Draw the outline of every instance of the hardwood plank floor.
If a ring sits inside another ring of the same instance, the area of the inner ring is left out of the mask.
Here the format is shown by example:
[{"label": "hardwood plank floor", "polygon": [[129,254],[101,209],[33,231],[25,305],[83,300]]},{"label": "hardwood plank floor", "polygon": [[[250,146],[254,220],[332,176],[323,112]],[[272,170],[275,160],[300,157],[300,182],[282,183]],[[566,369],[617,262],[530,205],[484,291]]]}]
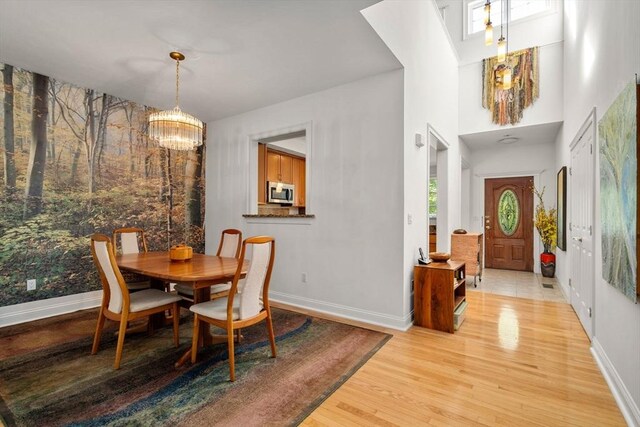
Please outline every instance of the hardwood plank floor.
[{"label": "hardwood plank floor", "polygon": [[527,425],[556,426],[593,426],[626,425],[608,387],[589,351],[590,344],[569,304],[524,299],[478,292],[469,289],[467,317],[460,330],[453,335],[416,327],[404,332],[381,329],[395,336],[355,374],[304,421],[305,426],[344,425],[371,425],[392,426],[438,425],[445,426],[468,425],[507,426]]}]

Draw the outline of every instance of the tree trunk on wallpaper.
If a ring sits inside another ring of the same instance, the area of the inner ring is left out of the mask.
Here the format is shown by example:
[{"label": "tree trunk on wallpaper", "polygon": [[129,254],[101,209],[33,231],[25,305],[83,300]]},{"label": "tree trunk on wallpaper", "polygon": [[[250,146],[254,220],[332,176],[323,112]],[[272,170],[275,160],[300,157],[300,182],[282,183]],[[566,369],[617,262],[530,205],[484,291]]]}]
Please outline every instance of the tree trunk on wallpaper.
[{"label": "tree trunk on wallpaper", "polygon": [[[50,123],[50,134],[48,146],[47,154],[50,164],[53,164],[56,158],[55,134],[55,130],[59,117],[59,112],[56,118],[56,94],[58,87],[55,80],[50,78],[50,83],[49,87],[50,93],[50,109],[49,113]],[[57,178],[57,168],[55,174]]]},{"label": "tree trunk on wallpaper", "polygon": [[46,159],[47,137],[48,93],[49,78],[34,72],[33,93],[32,128],[32,135],[25,193],[25,201],[23,215],[24,219],[30,218],[38,214],[42,211],[42,199],[44,174]]},{"label": "tree trunk on wallpaper", "polygon": [[167,193],[166,197],[167,207],[167,240],[168,248],[170,248],[172,244],[173,218],[172,214],[173,212],[173,206],[174,202],[173,197],[173,176],[171,162],[171,150],[167,149],[166,152],[166,161]]},{"label": "tree trunk on wallpaper", "polygon": [[203,146],[201,145],[196,150],[188,152],[185,177],[185,200],[186,204],[185,215],[185,240],[190,241],[190,233],[192,227],[202,227],[201,203],[202,183],[202,172]]},{"label": "tree trunk on wallpaper", "polygon": [[134,103],[128,103],[124,105],[123,109],[128,126],[128,138],[129,160],[129,170],[132,175],[135,171],[135,167],[136,163],[134,148],[134,132],[133,125],[134,107]]},{"label": "tree trunk on wallpaper", "polygon": [[14,97],[13,74],[13,66],[5,64],[3,70],[4,96],[3,108],[4,114],[4,183],[6,192],[14,192],[16,185],[16,171],[14,153],[15,148],[14,133]]}]

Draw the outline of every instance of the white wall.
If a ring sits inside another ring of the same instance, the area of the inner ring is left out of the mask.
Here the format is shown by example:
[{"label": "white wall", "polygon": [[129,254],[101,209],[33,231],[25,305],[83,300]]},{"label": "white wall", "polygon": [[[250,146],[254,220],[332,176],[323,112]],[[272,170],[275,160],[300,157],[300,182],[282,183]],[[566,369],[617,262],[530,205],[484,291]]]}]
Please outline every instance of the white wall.
[{"label": "white wall", "polygon": [[[534,176],[534,184],[540,189],[545,186],[544,200],[546,208],[556,205],[555,140],[540,144],[522,145],[515,143],[511,145],[501,146],[497,143],[495,148],[478,149],[472,152],[471,183],[471,220],[470,227],[471,231],[484,233],[484,226],[482,220],[484,213],[484,179],[511,176]],[[534,230],[534,272],[540,272],[538,253],[542,253],[542,248],[537,231]],[[537,203],[534,195],[534,208]]]},{"label": "white wall", "polygon": [[[569,145],[594,105],[598,121],[624,87],[634,78],[634,73],[640,74],[640,2],[634,0],[614,2],[565,0],[565,91],[563,140],[555,168],[569,164]],[[599,201],[599,180],[596,178],[595,219],[595,327],[593,343],[593,351],[630,425],[640,425],[640,305],[635,304],[602,279],[600,210]],[[568,257],[562,257],[562,268],[568,270]],[[600,161],[596,155],[596,177]]]},{"label": "white wall", "polygon": [[[271,283],[272,299],[397,328],[404,327],[402,291],[403,185],[402,174],[403,152],[403,70],[396,70],[208,124],[206,234],[207,251],[214,251],[223,228],[238,227],[247,236],[263,234],[275,236],[276,241],[276,260]],[[310,177],[307,198],[316,217],[296,224],[282,220],[247,220],[241,216],[249,211],[250,186],[258,185],[248,177],[256,176],[257,162],[250,164],[249,141],[251,135],[287,128],[312,121],[311,130],[306,137],[310,148],[308,170]],[[302,273],[307,273],[307,284],[302,284]]]},{"label": "white wall", "polygon": [[[447,185],[450,190],[447,199],[447,236],[454,229],[460,227],[460,177],[461,165],[458,140],[458,61],[433,0],[424,1],[385,0],[362,11],[365,17],[405,68],[404,95],[404,144],[403,148],[404,168],[403,264],[404,312],[408,317],[411,312],[411,283],[414,266],[418,257],[418,247],[427,248],[427,215],[428,147],[417,148],[414,143],[415,133],[427,134],[427,125],[431,126],[448,145]],[[438,242],[439,249],[448,250],[449,243],[447,238],[444,247]],[[412,223],[408,224],[408,215],[412,216]],[[438,226],[440,235],[441,225],[439,219]]]},{"label": "white wall", "polygon": [[460,67],[459,81],[460,85],[460,134],[462,135],[501,129],[508,129],[538,124],[563,121],[563,44],[560,42],[539,48],[539,67],[540,77],[539,98],[530,106],[524,110],[522,120],[515,125],[502,126],[492,123],[490,111],[482,107],[482,62],[474,62]]},{"label": "white wall", "polygon": [[[563,40],[562,0],[552,0],[552,11],[543,14],[509,23],[509,51],[518,50],[536,45],[541,46],[556,43]],[[490,46],[484,46],[484,32],[477,33],[463,40],[463,20],[464,0],[437,0],[438,7],[447,7],[446,14],[446,25],[459,56],[460,64],[464,65],[474,62],[478,62],[485,58],[495,56],[497,48],[496,44],[500,34],[500,26],[494,27],[494,44]]]}]

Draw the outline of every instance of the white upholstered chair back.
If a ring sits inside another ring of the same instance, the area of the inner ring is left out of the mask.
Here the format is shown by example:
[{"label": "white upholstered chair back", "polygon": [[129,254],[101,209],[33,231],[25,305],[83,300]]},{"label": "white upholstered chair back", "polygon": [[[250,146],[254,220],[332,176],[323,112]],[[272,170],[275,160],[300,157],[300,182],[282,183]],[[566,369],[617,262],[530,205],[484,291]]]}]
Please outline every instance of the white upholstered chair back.
[{"label": "white upholstered chair back", "polygon": [[[117,245],[119,239],[120,247],[120,252],[122,255],[131,254],[135,254],[147,251],[146,242],[143,229],[134,227],[129,227],[125,228],[121,228],[114,230],[113,237],[113,244]],[[143,245],[141,249],[140,243]]]},{"label": "white upholstered chair back", "polygon": [[138,237],[136,232],[129,232],[125,233],[120,233],[121,243],[121,251],[123,255],[126,254],[139,253],[140,251],[138,241]]},{"label": "white upholstered chair back", "polygon": [[[274,248],[274,243],[273,238],[263,243],[254,243],[250,240],[260,238],[251,238],[246,240],[242,255],[246,255],[246,246],[251,246],[252,250],[252,255],[250,265],[246,275],[242,289],[235,297],[239,299],[239,316],[241,320],[257,315],[263,308],[263,299],[265,288],[268,292],[268,284],[270,279],[271,269],[273,264]],[[242,256],[241,262],[245,258]]]},{"label": "white upholstered chair back", "polygon": [[233,229],[227,229],[222,232],[220,245],[218,249],[217,256],[224,257],[238,258],[242,242],[242,234],[239,230]]},{"label": "white upholstered chair back", "polygon": [[117,275],[119,274],[110,253],[112,250],[108,237],[103,236],[98,240],[92,238],[92,244],[94,260],[101,276],[103,283],[103,288],[108,287],[109,293],[109,297],[108,310],[114,313],[121,313],[123,302],[123,296]]}]

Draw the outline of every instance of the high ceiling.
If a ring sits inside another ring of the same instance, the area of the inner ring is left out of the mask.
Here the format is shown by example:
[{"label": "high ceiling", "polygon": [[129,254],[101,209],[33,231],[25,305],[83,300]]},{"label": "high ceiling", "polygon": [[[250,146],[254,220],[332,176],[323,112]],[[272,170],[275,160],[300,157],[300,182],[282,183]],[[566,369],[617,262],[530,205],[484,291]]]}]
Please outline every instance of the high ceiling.
[{"label": "high ceiling", "polygon": [[361,10],[373,4],[378,0],[213,0],[156,1],[135,0],[0,0],[0,61],[85,87],[92,88],[144,104],[164,109],[173,107],[175,91],[175,64],[167,54],[174,49],[187,55],[180,67],[180,108],[207,122],[297,97],[397,68],[401,65],[360,14]]}]

